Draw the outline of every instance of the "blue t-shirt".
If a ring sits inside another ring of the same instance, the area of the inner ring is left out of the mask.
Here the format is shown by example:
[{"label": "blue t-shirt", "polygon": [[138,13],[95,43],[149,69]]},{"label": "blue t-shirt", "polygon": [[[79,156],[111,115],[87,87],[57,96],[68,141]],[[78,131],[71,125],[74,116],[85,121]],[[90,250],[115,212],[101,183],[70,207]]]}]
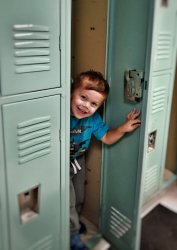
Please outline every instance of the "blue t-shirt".
[{"label": "blue t-shirt", "polygon": [[76,117],[71,116],[70,133],[70,156],[71,160],[72,160],[83,154],[88,149],[90,142],[92,134],[99,140],[101,140],[101,139],[109,129],[109,128],[103,121],[100,115],[96,112],[91,116],[86,118],[80,119],[74,118]]}]

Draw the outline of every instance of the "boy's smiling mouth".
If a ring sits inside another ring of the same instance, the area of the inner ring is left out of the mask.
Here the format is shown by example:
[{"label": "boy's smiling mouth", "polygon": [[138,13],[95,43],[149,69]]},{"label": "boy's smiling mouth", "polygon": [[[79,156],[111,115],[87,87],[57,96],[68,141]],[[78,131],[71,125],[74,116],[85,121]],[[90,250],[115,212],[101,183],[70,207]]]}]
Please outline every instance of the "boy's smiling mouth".
[{"label": "boy's smiling mouth", "polygon": [[83,107],[77,106],[77,110],[82,114],[88,114],[88,111],[85,111],[85,109]]}]

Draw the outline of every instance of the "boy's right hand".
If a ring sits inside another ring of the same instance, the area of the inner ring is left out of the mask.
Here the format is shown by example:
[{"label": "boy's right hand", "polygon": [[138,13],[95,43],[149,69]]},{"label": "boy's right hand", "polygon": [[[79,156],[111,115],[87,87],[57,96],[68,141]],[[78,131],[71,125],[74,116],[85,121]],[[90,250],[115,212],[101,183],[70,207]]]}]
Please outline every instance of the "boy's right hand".
[{"label": "boy's right hand", "polygon": [[122,126],[123,133],[124,132],[131,132],[137,128],[141,125],[141,120],[137,118],[140,116],[140,111],[136,109],[133,109],[133,110],[129,112],[127,116],[127,120]]}]

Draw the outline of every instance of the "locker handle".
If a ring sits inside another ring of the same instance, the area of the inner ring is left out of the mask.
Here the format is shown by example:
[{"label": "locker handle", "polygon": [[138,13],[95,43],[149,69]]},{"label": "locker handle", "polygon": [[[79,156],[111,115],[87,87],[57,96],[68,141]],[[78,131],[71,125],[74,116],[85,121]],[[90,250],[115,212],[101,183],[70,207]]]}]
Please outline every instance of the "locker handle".
[{"label": "locker handle", "polygon": [[133,102],[140,102],[142,99],[142,92],[143,86],[144,74],[142,70],[138,70],[134,69],[136,70],[126,70],[124,74],[124,95],[126,100]]}]

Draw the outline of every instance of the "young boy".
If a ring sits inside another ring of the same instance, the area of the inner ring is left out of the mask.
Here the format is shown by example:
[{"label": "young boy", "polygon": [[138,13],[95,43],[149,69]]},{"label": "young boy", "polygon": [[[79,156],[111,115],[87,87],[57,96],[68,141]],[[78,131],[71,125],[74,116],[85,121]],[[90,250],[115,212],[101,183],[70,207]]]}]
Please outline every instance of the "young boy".
[{"label": "young boy", "polygon": [[80,226],[79,217],[80,209],[81,209],[80,205],[83,201],[84,197],[85,170],[84,155],[85,151],[88,149],[92,134],[99,140],[106,144],[114,144],[127,132],[131,132],[140,126],[140,121],[138,118],[140,112],[136,110],[131,111],[127,116],[127,120],[121,125],[111,130],[103,121],[97,110],[105,101],[109,93],[109,86],[107,82],[103,77],[101,73],[93,71],[88,71],[80,74],[74,79],[71,90],[71,108],[70,155],[71,160],[70,173],[70,219],[71,241],[71,250],[87,250],[86,246],[81,242],[79,234]]}]

